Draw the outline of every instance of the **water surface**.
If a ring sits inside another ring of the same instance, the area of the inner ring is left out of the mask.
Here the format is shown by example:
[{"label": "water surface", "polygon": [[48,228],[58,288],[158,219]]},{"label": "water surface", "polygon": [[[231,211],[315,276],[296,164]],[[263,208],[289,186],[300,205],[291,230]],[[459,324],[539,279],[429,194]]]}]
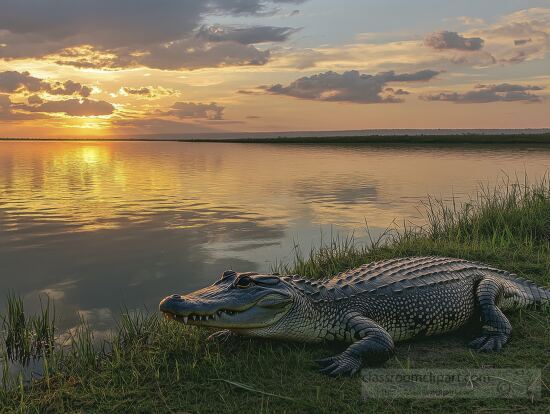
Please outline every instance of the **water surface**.
[{"label": "water surface", "polygon": [[54,299],[63,328],[74,326],[80,316],[86,318],[100,334],[108,329],[121,306],[155,308],[160,298],[170,293],[190,291],[213,281],[228,267],[240,271],[269,270],[275,260],[289,261],[296,243],[306,250],[335,233],[344,235],[353,232],[358,239],[365,238],[365,218],[375,233],[387,227],[393,220],[422,222],[417,207],[427,194],[463,199],[476,191],[477,186],[503,177],[527,174],[533,181],[550,169],[550,148],[542,146],[524,147],[511,146],[477,147],[291,145],[154,142],[0,142],[0,284],[2,292],[15,291],[23,296],[28,306],[36,308],[38,295],[45,293]]}]

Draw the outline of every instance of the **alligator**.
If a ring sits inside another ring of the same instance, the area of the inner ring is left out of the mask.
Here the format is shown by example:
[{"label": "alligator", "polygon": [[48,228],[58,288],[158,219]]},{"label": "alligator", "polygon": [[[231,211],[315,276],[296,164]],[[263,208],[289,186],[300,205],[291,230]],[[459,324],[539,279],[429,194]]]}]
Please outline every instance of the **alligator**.
[{"label": "alligator", "polygon": [[335,356],[319,360],[322,372],[331,376],[354,375],[364,363],[382,363],[393,355],[395,342],[454,331],[475,319],[481,322],[481,334],[469,344],[472,348],[482,352],[499,351],[509,338],[513,327],[502,311],[516,309],[538,304],[549,304],[550,290],[536,285],[509,272],[469,260],[441,257],[405,257],[373,262],[323,280],[308,280],[297,275],[285,276],[252,272],[238,273],[232,270],[225,271],[219,280],[207,287],[183,296],[175,294],[164,298],[158,308],[168,318],[187,324],[210,328],[222,328],[211,337],[226,337],[231,334],[307,342],[340,341],[351,343],[346,350]]}]

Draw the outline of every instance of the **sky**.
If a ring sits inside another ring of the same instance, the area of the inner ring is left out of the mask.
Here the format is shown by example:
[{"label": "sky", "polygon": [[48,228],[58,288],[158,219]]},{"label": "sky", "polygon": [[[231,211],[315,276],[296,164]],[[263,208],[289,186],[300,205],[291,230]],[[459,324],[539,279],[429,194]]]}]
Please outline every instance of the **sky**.
[{"label": "sky", "polygon": [[98,137],[176,134],[418,128],[550,128],[550,1],[492,0],[461,1],[433,0],[151,0],[0,0],[0,137]]}]

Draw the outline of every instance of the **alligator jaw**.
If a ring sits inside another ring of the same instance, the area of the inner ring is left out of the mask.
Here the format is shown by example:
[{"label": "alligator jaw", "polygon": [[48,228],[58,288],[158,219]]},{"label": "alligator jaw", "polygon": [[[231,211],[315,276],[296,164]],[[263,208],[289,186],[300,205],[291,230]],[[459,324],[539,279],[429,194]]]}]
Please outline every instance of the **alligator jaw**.
[{"label": "alligator jaw", "polygon": [[[241,311],[219,310],[212,314],[205,314],[201,315],[197,314],[181,315],[177,315],[173,313],[166,311],[163,312],[165,319],[170,320],[174,320],[180,322],[184,324],[195,325],[210,325],[209,322],[214,322],[218,320],[223,320],[227,322],[231,320],[232,315],[239,313],[246,310],[245,308]],[[215,327],[215,323],[211,325]]]}]

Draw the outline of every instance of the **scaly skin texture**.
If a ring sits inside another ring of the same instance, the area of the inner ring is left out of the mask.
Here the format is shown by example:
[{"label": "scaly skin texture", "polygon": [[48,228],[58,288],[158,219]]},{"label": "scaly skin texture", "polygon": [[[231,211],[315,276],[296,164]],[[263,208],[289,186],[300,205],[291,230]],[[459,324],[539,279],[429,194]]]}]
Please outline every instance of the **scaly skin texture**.
[{"label": "scaly skin texture", "polygon": [[166,298],[160,303],[160,309],[167,317],[195,325],[225,329],[224,333],[309,342],[336,341],[352,343],[345,351],[338,355],[318,361],[322,367],[321,372],[331,375],[354,375],[364,362],[383,362],[392,355],[395,342],[421,336],[433,335],[454,331],[476,317],[482,320],[482,333],[470,345],[478,351],[499,351],[511,335],[511,325],[501,310],[509,310],[549,302],[550,291],[507,272],[466,260],[441,257],[413,257],[387,260],[364,265],[326,280],[316,281],[305,280],[298,276],[286,277],[253,273],[224,272],[220,280],[208,287],[185,296],[173,295]]}]

